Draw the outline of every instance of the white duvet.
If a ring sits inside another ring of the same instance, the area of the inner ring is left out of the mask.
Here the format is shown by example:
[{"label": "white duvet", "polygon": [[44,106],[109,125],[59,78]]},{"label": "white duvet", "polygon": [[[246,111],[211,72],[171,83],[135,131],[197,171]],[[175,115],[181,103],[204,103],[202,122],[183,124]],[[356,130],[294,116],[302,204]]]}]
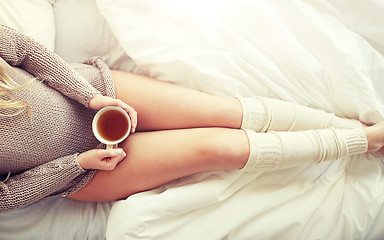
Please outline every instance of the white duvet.
[{"label": "white duvet", "polygon": [[[220,95],[266,96],[283,99],[335,113],[340,116],[359,119],[368,122],[376,122],[384,119],[384,0],[219,0],[97,0],[98,8],[127,54],[146,75],[205,92]],[[107,239],[194,239],[236,239],[384,239],[384,196],[383,155],[365,154],[342,160],[314,165],[304,165],[272,172],[244,173],[236,171],[206,173],[188,177],[151,191],[134,195],[113,205],[108,222]]]}]

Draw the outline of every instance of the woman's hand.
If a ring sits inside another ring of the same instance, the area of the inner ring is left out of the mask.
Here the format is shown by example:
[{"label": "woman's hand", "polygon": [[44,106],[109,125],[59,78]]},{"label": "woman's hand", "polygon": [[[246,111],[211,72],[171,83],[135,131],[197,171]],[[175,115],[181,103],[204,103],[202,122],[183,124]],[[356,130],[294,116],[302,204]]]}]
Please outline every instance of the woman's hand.
[{"label": "woman's hand", "polygon": [[104,96],[100,94],[96,94],[90,101],[89,103],[89,107],[95,110],[99,110],[104,107],[111,106],[115,106],[123,108],[129,115],[131,120],[132,125],[131,132],[134,133],[136,129],[137,125],[137,113],[134,108],[133,108],[119,99],[115,99],[107,96]]},{"label": "woman's hand", "polygon": [[106,150],[102,149],[95,149],[87,151],[78,155],[78,161],[80,165],[83,169],[89,169],[108,170],[113,170],[117,165],[117,164],[125,158],[126,154],[121,148],[117,148],[113,149]]}]

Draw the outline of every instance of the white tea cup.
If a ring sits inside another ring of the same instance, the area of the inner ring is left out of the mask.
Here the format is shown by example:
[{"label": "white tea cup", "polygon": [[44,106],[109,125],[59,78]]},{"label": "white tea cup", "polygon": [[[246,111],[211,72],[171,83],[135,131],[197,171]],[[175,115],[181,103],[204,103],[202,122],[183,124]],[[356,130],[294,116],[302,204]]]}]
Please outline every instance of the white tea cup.
[{"label": "white tea cup", "polygon": [[131,121],[129,116],[127,112],[123,109],[119,107],[113,106],[109,106],[101,109],[97,112],[93,119],[92,125],[92,129],[95,136],[100,142],[106,144],[106,149],[111,149],[119,143],[125,140],[129,135],[131,131]]}]

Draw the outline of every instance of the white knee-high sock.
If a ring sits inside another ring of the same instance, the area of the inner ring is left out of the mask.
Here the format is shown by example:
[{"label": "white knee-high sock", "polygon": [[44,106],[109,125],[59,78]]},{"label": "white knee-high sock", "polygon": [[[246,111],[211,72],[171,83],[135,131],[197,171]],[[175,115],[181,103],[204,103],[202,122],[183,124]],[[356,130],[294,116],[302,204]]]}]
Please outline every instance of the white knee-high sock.
[{"label": "white knee-high sock", "polygon": [[332,113],[328,113],[322,110],[315,109],[298,105],[285,101],[275,99],[260,97],[247,98],[237,97],[241,104],[243,109],[243,119],[241,128],[246,129],[251,129],[260,132],[266,132],[271,130],[276,131],[295,131],[315,129],[323,129],[332,127],[336,128],[345,129],[360,128],[362,127],[359,121],[355,120],[341,118]]},{"label": "white knee-high sock", "polygon": [[265,171],[285,168],[304,163],[318,163],[324,161],[337,160],[352,155],[367,152],[368,146],[365,132],[361,128],[353,129],[326,129],[305,131],[287,132],[274,132],[260,133],[250,130],[243,129],[247,133],[250,147],[250,153],[247,164],[243,168],[244,171]]}]

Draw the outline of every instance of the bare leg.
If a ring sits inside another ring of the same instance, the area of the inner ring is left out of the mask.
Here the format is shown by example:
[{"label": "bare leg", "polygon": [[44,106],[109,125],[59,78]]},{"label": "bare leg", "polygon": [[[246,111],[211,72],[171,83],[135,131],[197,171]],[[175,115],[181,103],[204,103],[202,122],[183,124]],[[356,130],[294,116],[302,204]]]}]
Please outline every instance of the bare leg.
[{"label": "bare leg", "polygon": [[[339,118],[330,113],[289,103],[284,101],[264,98],[261,103],[257,98],[246,100],[243,98],[241,105],[237,98],[214,96],[193,90],[180,87],[170,83],[153,79],[145,76],[119,71],[112,71],[117,97],[134,107],[138,113],[138,131],[173,129],[204,127],[222,127],[238,129],[243,128],[259,131],[264,131],[273,130],[278,131],[320,129],[331,127],[340,128],[355,128],[360,126],[359,122],[354,120]],[[267,112],[264,102],[269,108]],[[243,115],[243,107],[245,107],[245,112]],[[273,114],[270,118],[268,114]]]},{"label": "bare leg", "polygon": [[240,130],[220,128],[200,128],[196,129],[178,130],[150,132],[138,132],[129,137],[122,145],[127,155],[126,159],[121,162],[113,171],[98,171],[90,183],[76,193],[68,196],[69,198],[85,201],[104,201],[115,200],[125,198],[132,194],[154,188],[176,179],[197,173],[220,170],[240,169],[246,164],[249,153],[248,139],[244,131]]},{"label": "bare leg", "polygon": [[[196,129],[173,130],[136,133],[129,137],[122,145],[127,155],[126,159],[121,162],[113,171],[99,171],[87,186],[67,197],[84,201],[106,201],[126,198],[132,194],[154,188],[176,179],[193,174],[217,170],[242,169],[252,156],[262,160],[259,165],[258,160],[250,162],[259,170],[266,166],[275,165],[280,168],[282,156],[284,157],[287,166],[304,163],[315,163],[318,159],[318,154],[322,155],[323,148],[328,149],[324,156],[328,156],[335,149],[339,149],[340,145],[338,138],[332,137],[335,143],[324,141],[320,147],[315,141],[299,141],[303,139],[289,138],[293,140],[283,143],[280,138],[275,136],[276,141],[271,141],[270,136],[275,133],[254,133],[260,136],[257,141],[252,144],[252,137],[249,144],[245,131],[226,128],[200,128]],[[368,152],[378,151],[384,146],[384,122],[364,129],[368,145]],[[348,151],[354,150],[344,155],[362,153],[360,147],[366,143],[361,135],[361,131],[357,131],[352,144],[348,146]],[[302,135],[303,132],[285,132],[292,137]],[[256,146],[259,150],[257,155],[251,155],[249,146],[253,150]],[[356,140],[362,140],[361,145],[355,146]],[[304,161],[298,162],[297,157],[305,158]],[[312,147],[307,149],[309,142]],[[286,158],[290,156],[294,157],[292,159]],[[351,130],[345,130],[351,134]],[[261,145],[265,147],[258,148]]]},{"label": "bare leg", "polygon": [[138,131],[204,127],[223,127],[239,129],[242,121],[242,109],[240,103],[234,98],[219,97],[180,87],[173,84],[157,80],[140,75],[119,71],[112,71],[117,97],[125,102],[135,108],[138,113]]},{"label": "bare leg", "polygon": [[[145,77],[123,72],[114,72],[117,96],[135,108],[138,112],[139,122],[138,130],[148,130],[205,127],[226,127],[224,128],[208,128],[186,129],[137,133],[133,134],[121,145],[128,156],[113,171],[99,171],[87,186],[67,197],[84,201],[107,201],[125,198],[135,193],[155,188],[178,178],[197,173],[220,170],[242,169],[245,165],[250,155],[250,150],[247,136],[244,131],[235,129],[241,127],[242,109],[239,102],[233,98],[224,98],[209,95]],[[376,137],[379,132],[384,132],[384,126],[367,132],[368,144],[373,151],[380,149],[384,143],[382,137]]]}]

